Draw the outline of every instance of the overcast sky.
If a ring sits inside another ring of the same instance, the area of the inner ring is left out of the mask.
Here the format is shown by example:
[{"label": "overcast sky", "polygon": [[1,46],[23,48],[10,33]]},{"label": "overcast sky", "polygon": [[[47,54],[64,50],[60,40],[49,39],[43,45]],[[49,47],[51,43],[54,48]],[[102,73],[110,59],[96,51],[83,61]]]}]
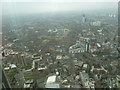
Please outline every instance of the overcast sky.
[{"label": "overcast sky", "polygon": [[[109,3],[108,0],[96,0],[96,3],[95,0],[89,0],[89,3],[88,0],[39,0],[39,2],[35,2],[36,0],[34,0],[34,2],[32,2],[33,0],[29,0],[29,2],[27,2],[28,0],[24,0],[24,1],[26,1],[26,2],[22,2],[23,0],[16,0],[16,1],[18,1],[18,2],[14,2],[15,0],[4,0],[5,3],[2,3],[3,8],[2,8],[2,13],[4,15],[4,14],[26,14],[26,13],[39,13],[39,12],[76,11],[79,10],[80,11],[81,10],[81,11],[84,11],[84,10],[95,10],[96,9],[97,10],[97,9],[107,9],[110,10],[110,9],[113,9],[114,8],[117,9],[118,6],[118,3],[117,2],[118,0],[109,0]],[[38,1],[38,0],[37,0]],[[5,1],[6,1],[6,2]],[[44,2],[43,2],[44,1]],[[83,2],[84,1],[84,2]],[[104,2],[103,2],[104,1]]]},{"label": "overcast sky", "polygon": [[1,0],[1,2],[118,2],[120,0]]}]

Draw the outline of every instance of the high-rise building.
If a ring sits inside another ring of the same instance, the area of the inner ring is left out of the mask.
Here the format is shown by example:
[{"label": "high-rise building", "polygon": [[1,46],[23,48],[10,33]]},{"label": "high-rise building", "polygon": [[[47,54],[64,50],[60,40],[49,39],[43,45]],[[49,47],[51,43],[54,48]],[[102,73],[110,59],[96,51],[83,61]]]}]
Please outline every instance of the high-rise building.
[{"label": "high-rise building", "polygon": [[20,61],[18,53],[19,52],[15,53],[16,61],[17,59],[17,64],[20,64]]},{"label": "high-rise building", "polygon": [[23,66],[26,66],[25,55],[23,54],[20,55],[21,61]]},{"label": "high-rise building", "polygon": [[83,13],[82,19],[82,23],[85,23],[86,21],[85,13],[84,15]]},{"label": "high-rise building", "polygon": [[17,63],[18,64],[23,65],[21,66],[26,66],[26,63],[24,54],[19,55],[18,53],[14,54],[16,55]]},{"label": "high-rise building", "polygon": [[10,84],[8,80],[4,71],[3,69],[2,72],[2,90],[9,90],[7,89],[12,90],[9,88],[11,88]]},{"label": "high-rise building", "polygon": [[89,52],[90,50],[90,39],[88,38],[86,38],[86,42],[85,47],[86,52]]}]

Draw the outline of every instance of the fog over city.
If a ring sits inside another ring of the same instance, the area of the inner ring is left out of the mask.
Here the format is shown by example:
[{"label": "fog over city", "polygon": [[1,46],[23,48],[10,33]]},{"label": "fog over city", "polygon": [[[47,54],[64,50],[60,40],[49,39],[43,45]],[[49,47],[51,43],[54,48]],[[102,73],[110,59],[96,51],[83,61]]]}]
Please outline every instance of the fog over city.
[{"label": "fog over city", "polygon": [[45,12],[54,13],[64,11],[85,11],[83,12],[90,10],[106,10],[108,11],[117,9],[118,3],[116,2],[104,2],[106,3],[102,2],[4,2],[3,5],[3,9],[2,11],[3,15],[10,14],[16,15],[23,14],[29,14],[38,13]]}]

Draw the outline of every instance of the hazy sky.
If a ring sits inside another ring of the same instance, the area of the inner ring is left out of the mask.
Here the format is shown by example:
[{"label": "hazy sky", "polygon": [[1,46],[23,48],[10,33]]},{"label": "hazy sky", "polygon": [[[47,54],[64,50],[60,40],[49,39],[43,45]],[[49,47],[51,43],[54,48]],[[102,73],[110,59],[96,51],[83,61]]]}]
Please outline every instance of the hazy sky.
[{"label": "hazy sky", "polygon": [[[110,2],[101,2],[101,0],[98,0],[98,2],[92,2],[96,0],[89,0],[89,2],[86,1],[88,0],[84,0],[84,2],[80,2],[81,1],[80,0],[74,0],[74,3],[73,0],[69,0],[69,3],[68,0],[44,0],[44,2],[42,2],[43,0],[41,2],[41,0],[38,2],[21,2],[19,1],[21,0],[17,0],[20,2],[10,2],[11,1],[15,1],[13,0],[3,0],[8,2],[2,3],[3,8],[2,6],[2,12],[3,16],[5,14],[20,14],[33,13],[46,12],[50,12],[65,11],[75,11],[80,10],[78,11],[92,10],[99,9],[97,10],[102,9],[107,9],[109,10],[115,8],[116,10],[118,6],[116,5],[118,5],[117,2],[115,2],[111,2],[113,1],[113,0],[109,0]],[[114,1],[116,1],[118,0],[115,0]],[[79,2],[78,2],[76,1],[80,1]],[[33,0],[29,0],[31,1]]]},{"label": "hazy sky", "polygon": [[1,2],[118,2],[120,0],[1,0]]}]

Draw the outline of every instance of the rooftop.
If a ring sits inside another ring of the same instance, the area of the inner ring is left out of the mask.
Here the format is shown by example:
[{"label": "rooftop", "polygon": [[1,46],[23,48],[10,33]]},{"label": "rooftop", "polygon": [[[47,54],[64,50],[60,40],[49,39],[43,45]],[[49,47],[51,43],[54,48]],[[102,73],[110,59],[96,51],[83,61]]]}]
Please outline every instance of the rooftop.
[{"label": "rooftop", "polygon": [[55,74],[54,76],[49,76],[47,80],[46,84],[53,83],[55,83],[56,79],[56,78]]}]

